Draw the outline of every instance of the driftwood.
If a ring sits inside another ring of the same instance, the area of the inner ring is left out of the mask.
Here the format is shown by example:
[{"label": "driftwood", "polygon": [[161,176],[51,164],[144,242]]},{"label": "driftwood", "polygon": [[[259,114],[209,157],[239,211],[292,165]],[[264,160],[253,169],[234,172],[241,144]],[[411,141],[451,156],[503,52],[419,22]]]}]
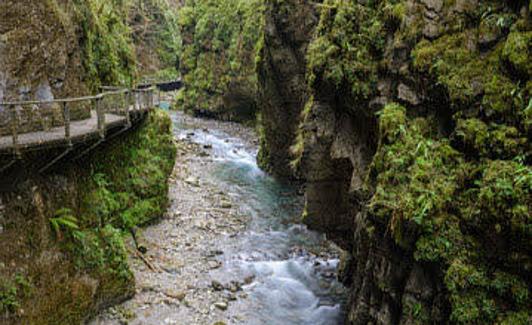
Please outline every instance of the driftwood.
[{"label": "driftwood", "polygon": [[148,251],[147,247],[144,243],[144,240],[138,231],[138,228],[136,227],[131,227],[130,230],[135,246],[138,252],[144,254]]},{"label": "driftwood", "polygon": [[137,250],[135,250],[135,255],[145,263],[148,268],[154,272],[160,272],[160,269],[158,268],[149,261]]}]

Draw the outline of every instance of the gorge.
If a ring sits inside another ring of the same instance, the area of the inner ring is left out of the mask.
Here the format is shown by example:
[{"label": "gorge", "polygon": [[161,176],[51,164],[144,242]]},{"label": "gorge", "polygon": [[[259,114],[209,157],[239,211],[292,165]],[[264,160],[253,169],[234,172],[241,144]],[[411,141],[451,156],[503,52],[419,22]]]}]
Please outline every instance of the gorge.
[{"label": "gorge", "polygon": [[[144,81],[181,80],[182,90],[161,94],[156,104],[169,104],[173,110],[152,109],[140,125],[102,144],[77,161],[63,159],[43,174],[38,172],[39,161],[58,155],[52,148],[15,157],[9,152],[0,156],[0,167],[14,161],[0,176],[0,323],[17,324],[529,324],[532,320],[531,290],[532,126],[532,81],[530,0],[234,0],[8,1],[0,2],[0,137],[12,134],[12,120],[2,103],[75,97],[98,93],[100,86],[136,87]],[[19,118],[22,133],[50,127]],[[59,109],[48,118],[53,127],[66,123]],[[69,118],[82,121],[91,108],[78,107]]]}]

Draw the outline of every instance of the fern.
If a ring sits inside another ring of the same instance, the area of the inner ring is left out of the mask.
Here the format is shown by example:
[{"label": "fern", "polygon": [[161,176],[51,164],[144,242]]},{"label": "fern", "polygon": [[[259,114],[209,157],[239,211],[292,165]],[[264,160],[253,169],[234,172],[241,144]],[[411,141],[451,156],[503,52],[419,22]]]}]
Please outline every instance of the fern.
[{"label": "fern", "polygon": [[50,219],[50,224],[56,238],[61,239],[64,237],[64,233],[69,233],[73,234],[73,232],[79,230],[78,219],[73,215],[71,210],[67,208],[63,208],[56,212],[56,217]]}]

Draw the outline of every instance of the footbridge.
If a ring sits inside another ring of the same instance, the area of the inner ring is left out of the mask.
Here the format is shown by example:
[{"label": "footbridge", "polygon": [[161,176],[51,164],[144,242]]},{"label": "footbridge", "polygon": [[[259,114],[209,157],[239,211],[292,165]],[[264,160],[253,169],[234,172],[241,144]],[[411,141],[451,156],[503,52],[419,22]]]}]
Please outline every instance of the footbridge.
[{"label": "footbridge", "polygon": [[8,171],[24,161],[32,160],[33,165],[37,165],[37,170],[43,172],[62,160],[76,160],[82,157],[100,145],[137,126],[160,101],[160,92],[175,90],[181,87],[181,81],[171,81],[149,84],[142,84],[133,89],[128,89],[116,87],[101,87],[101,93],[93,96],[37,101],[0,102],[0,175]]}]

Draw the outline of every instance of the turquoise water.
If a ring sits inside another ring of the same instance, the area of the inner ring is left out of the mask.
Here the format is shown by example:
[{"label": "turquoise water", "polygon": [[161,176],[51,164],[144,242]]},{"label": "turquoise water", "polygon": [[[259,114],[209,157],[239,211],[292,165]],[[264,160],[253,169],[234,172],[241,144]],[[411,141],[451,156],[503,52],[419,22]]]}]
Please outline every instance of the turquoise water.
[{"label": "turquoise water", "polygon": [[288,185],[282,184],[259,169],[256,162],[256,148],[245,143],[243,139],[229,134],[231,124],[221,124],[219,129],[211,127],[207,130],[202,121],[174,113],[173,118],[177,137],[209,147],[215,166],[214,171],[208,175],[209,181],[217,184],[239,208],[239,213],[248,216],[249,221],[245,230],[234,238],[228,238],[220,245],[225,253],[222,258],[224,267],[215,271],[217,278],[233,279],[252,278],[253,282],[243,288],[250,298],[238,302],[236,308],[246,316],[245,324],[269,324],[296,325],[341,324],[343,316],[342,311],[342,304],[345,300],[345,289],[333,278],[339,261],[333,254],[320,254],[328,244],[322,234],[310,231],[304,226],[297,223],[302,210],[302,199],[297,193],[297,189]]}]

